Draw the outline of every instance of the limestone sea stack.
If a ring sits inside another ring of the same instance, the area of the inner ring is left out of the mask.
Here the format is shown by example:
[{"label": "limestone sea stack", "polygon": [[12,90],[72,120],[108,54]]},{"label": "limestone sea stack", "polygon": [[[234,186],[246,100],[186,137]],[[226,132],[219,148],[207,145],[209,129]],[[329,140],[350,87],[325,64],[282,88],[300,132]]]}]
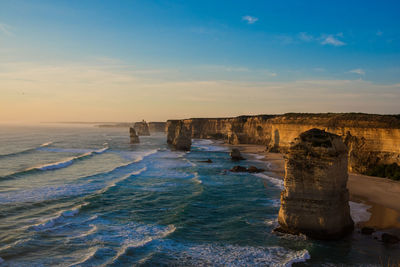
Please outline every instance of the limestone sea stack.
[{"label": "limestone sea stack", "polygon": [[175,120],[169,122],[167,130],[167,143],[171,145],[177,150],[189,151],[191,147],[192,141],[191,143],[192,133],[192,128],[190,123],[185,123],[184,121],[180,120]]},{"label": "limestone sea stack", "polygon": [[136,131],[138,136],[150,136],[149,126],[145,120],[144,120],[140,122],[136,122],[134,125],[134,127]]},{"label": "limestone sea stack", "polygon": [[132,127],[131,126],[129,130],[130,132],[130,142],[131,144],[140,143],[140,141],[138,135],[136,133],[135,129]]},{"label": "limestone sea stack", "polygon": [[281,205],[278,220],[280,226],[277,230],[293,234],[297,234],[301,233],[313,238],[320,239],[338,239],[351,232],[354,227],[354,223],[350,215],[349,200],[349,194],[346,186],[348,178],[348,155],[347,148],[339,136],[319,129],[312,129],[303,133],[292,142],[285,157],[285,175],[284,182],[285,188],[281,194]]}]

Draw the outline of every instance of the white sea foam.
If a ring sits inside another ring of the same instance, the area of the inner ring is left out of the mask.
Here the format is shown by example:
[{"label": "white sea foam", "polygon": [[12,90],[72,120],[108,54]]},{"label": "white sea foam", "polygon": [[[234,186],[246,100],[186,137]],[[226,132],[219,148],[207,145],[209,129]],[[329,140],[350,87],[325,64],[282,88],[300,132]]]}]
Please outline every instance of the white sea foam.
[{"label": "white sea foam", "polygon": [[149,156],[158,152],[158,150],[156,149],[152,150],[149,151],[132,153],[132,156],[136,156],[136,159],[135,157],[134,162],[138,162],[142,161],[145,157]]},{"label": "white sea foam", "polygon": [[47,142],[40,145],[39,147],[45,147],[50,145],[54,142],[49,141],[51,142]]},{"label": "white sea foam", "polygon": [[282,247],[269,247],[267,248],[259,247],[228,245],[206,244],[197,245],[195,244],[189,245],[177,243],[173,242],[163,244],[162,249],[165,249],[167,253],[174,255],[182,265],[205,266],[211,265],[214,266],[292,266],[293,263],[298,262],[304,262],[310,258],[310,255],[307,250],[295,251],[289,250]]},{"label": "white sea foam", "polygon": [[108,150],[108,146],[104,148],[96,150],[93,150],[77,156],[68,158],[54,163],[51,163],[38,166],[27,169],[26,171],[34,170],[34,169],[43,171],[64,168],[70,165],[75,161],[83,158],[91,156],[94,154],[101,154]]},{"label": "white sea foam", "polygon": [[227,151],[230,149],[228,147],[220,146],[215,143],[215,141],[207,139],[194,139],[192,143],[192,147],[196,148],[202,151],[212,152]]},{"label": "white sea foam", "polygon": [[141,247],[155,240],[162,239],[166,237],[172,233],[175,232],[176,228],[174,225],[169,225],[165,227],[154,225],[139,225],[134,228],[134,233],[129,234],[125,236],[125,240],[121,247],[116,254],[109,263],[113,263],[126,253],[129,249],[134,248]]},{"label": "white sea foam", "polygon": [[28,227],[28,229],[39,231],[47,230],[54,227],[57,223],[61,223],[68,217],[72,217],[78,214],[81,207],[87,205],[88,205],[88,203],[84,203],[84,204],[79,205],[69,210],[60,211],[57,215],[57,216],[50,218],[46,219],[39,223]]},{"label": "white sea foam", "polygon": [[195,171],[194,176],[192,179],[195,183],[200,184],[202,184],[202,180],[201,182],[200,177],[197,171],[196,173]]},{"label": "white sea foam", "polygon": [[372,207],[367,205],[366,204],[349,201],[350,211],[350,212],[352,218],[355,223],[365,222],[369,220],[371,216],[371,213],[367,210]]},{"label": "white sea foam", "polygon": [[263,179],[265,179],[267,180],[277,187],[281,189],[284,189],[284,181],[280,179],[269,176],[263,173],[255,173],[257,174],[252,174]]},{"label": "white sea foam", "polygon": [[94,258],[97,253],[99,249],[99,247],[92,247],[87,250],[86,255],[84,255],[84,258],[68,266],[77,266],[88,263],[88,261],[89,261]]},{"label": "white sea foam", "polygon": [[114,187],[119,183],[127,179],[132,176],[137,175],[138,175],[143,172],[147,170],[147,167],[143,167],[143,168],[137,171],[134,171],[128,174],[118,178],[112,181],[106,186],[99,191],[98,193],[103,193],[110,189],[110,188]]},{"label": "white sea foam", "polygon": [[277,226],[278,224],[278,219],[276,218],[270,218],[272,219],[267,219],[263,222],[268,226]]}]

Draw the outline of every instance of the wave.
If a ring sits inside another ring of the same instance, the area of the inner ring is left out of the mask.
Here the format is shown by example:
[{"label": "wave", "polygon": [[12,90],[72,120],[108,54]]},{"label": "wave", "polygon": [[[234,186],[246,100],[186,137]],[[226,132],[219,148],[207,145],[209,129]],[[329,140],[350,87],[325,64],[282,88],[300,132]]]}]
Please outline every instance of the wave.
[{"label": "wave", "polygon": [[2,154],[0,155],[0,159],[3,158],[7,157],[20,156],[18,155],[29,153],[36,150],[40,148],[46,147],[52,144],[54,142],[46,142],[36,147],[30,148],[23,150],[15,152],[14,152],[7,154]]},{"label": "wave", "polygon": [[197,171],[196,173],[195,171],[194,176],[192,179],[195,183],[200,184],[202,184],[202,180],[201,182],[200,177]]},{"label": "wave", "polygon": [[372,214],[367,210],[372,207],[367,205],[366,204],[349,201],[350,211],[351,216],[355,224],[356,223],[365,222],[369,220]]},{"label": "wave", "polygon": [[103,193],[107,191],[109,189],[116,186],[119,183],[127,179],[132,176],[137,175],[138,175],[143,172],[147,170],[147,167],[143,167],[143,168],[137,171],[132,172],[126,175],[116,179],[112,181],[105,187],[101,189],[98,193]]},{"label": "wave", "polygon": [[115,263],[129,251],[129,249],[135,248],[142,247],[155,240],[163,239],[172,233],[175,232],[176,228],[174,225],[169,225],[165,227],[161,227],[156,225],[144,225],[136,228],[135,231],[135,235],[128,236],[124,243],[118,251],[116,255],[112,258],[108,264],[112,264]]},{"label": "wave", "polygon": [[284,189],[284,181],[280,179],[272,177],[262,173],[255,173],[257,174],[253,174],[253,175],[261,178],[264,179],[268,180],[270,182],[275,186],[281,189]]},{"label": "wave", "polygon": [[43,171],[54,170],[63,168],[67,167],[71,165],[76,161],[89,157],[90,157],[96,154],[101,154],[108,150],[108,146],[104,148],[96,150],[93,150],[77,156],[67,158],[57,162],[45,164],[28,168],[24,170],[15,172],[2,177],[2,179],[13,178],[15,175],[19,175],[36,171]]},{"label": "wave", "polygon": [[68,158],[58,162],[48,164],[40,165],[42,166],[33,167],[27,170],[35,169],[43,171],[64,168],[74,163],[74,161],[82,159],[88,157],[92,156],[95,154],[101,154],[108,150],[108,146],[104,148],[85,153],[78,156]]},{"label": "wave", "polygon": [[59,212],[57,216],[47,219],[38,224],[33,225],[27,228],[30,230],[40,231],[47,230],[54,227],[57,223],[61,223],[62,222],[68,217],[72,217],[78,214],[81,208],[84,206],[88,205],[90,203],[86,203],[79,205],[72,208],[73,209],[66,210]]},{"label": "wave", "polygon": [[306,250],[295,251],[283,248],[284,247],[259,247],[230,245],[208,244],[184,244],[172,241],[163,243],[165,243],[161,249],[170,255],[175,256],[181,265],[198,266],[280,266],[292,266],[293,263],[304,262],[311,258],[309,252]]}]

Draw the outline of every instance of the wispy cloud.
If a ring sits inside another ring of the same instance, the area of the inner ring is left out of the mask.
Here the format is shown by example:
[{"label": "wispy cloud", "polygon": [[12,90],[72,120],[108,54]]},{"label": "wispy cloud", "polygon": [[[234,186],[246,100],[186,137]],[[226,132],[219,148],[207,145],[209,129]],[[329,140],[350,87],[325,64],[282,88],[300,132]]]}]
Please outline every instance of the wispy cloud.
[{"label": "wispy cloud", "polygon": [[311,35],[305,32],[301,32],[298,34],[298,38],[302,41],[309,42],[314,40],[315,38]]},{"label": "wispy cloud", "polygon": [[344,35],[341,33],[335,36],[330,34],[331,35],[326,35],[321,37],[320,42],[323,45],[343,46],[347,44],[346,43],[338,39],[336,36],[341,37]]},{"label": "wispy cloud", "polygon": [[257,17],[252,17],[254,16],[245,15],[247,16],[243,16],[242,19],[242,20],[247,21],[248,24],[253,24],[259,20]]},{"label": "wispy cloud", "polygon": [[305,32],[299,32],[297,36],[297,41],[304,42],[314,42],[318,43],[322,45],[343,46],[347,44],[343,41],[339,39],[344,37],[344,36],[342,32],[340,32],[336,34],[329,34],[313,35],[309,33]]},{"label": "wispy cloud", "polygon": [[0,23],[0,33],[2,33],[10,36],[14,34],[11,31],[12,27],[6,24],[2,23]]},{"label": "wispy cloud", "polygon": [[378,36],[382,36],[383,34],[383,32],[379,30],[376,32],[377,37]]},{"label": "wispy cloud", "polygon": [[365,71],[363,69],[357,68],[359,69],[354,69],[349,71],[349,73],[352,73],[360,75],[365,75]]}]

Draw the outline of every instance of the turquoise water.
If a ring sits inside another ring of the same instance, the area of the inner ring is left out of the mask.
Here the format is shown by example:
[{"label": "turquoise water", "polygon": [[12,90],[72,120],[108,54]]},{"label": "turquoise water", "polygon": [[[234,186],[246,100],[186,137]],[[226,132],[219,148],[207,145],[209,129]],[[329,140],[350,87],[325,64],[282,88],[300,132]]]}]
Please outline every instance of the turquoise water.
[{"label": "turquoise water", "polygon": [[[130,146],[127,129],[105,129],[92,127],[55,125],[43,127],[0,126],[0,258],[1,266],[130,266],[134,265],[153,266],[266,266],[289,266],[293,263],[318,266],[379,264],[387,259],[400,260],[399,246],[386,246],[375,240],[356,234],[338,242],[321,242],[285,235],[277,235],[271,232],[276,225],[282,182],[265,174],[236,174],[226,171],[235,165],[229,158],[228,151],[208,140],[194,140],[192,152],[188,153],[171,151],[166,144],[166,137],[161,134],[141,138],[141,144]],[[266,163],[254,158],[242,164],[266,168]],[[209,158],[212,164],[200,162]]]}]

